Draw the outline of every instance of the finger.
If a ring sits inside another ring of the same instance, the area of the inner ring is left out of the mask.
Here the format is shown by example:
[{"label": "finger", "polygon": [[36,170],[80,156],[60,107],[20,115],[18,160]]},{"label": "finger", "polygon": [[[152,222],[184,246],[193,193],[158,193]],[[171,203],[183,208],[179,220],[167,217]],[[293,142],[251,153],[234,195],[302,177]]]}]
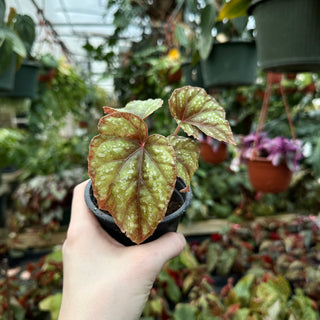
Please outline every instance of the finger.
[{"label": "finger", "polygon": [[89,180],[87,180],[77,185],[74,189],[72,202],[72,206],[71,219],[70,224],[72,225],[79,222],[79,221],[92,223],[96,225],[98,225],[98,221],[94,217],[90,210],[88,208],[86,204],[84,199],[84,195],[85,189]]},{"label": "finger", "polygon": [[85,233],[88,235],[89,232],[99,233],[101,237],[105,238],[108,242],[113,244],[118,247],[122,245],[115,240],[103,229],[98,221],[94,215],[89,209],[86,204],[84,198],[84,192],[89,180],[86,180],[75,187],[73,195],[72,203],[72,207],[71,218],[69,227],[68,234],[72,233],[76,233],[80,237]]},{"label": "finger", "polygon": [[162,236],[156,240],[152,241],[152,242],[141,245],[142,249],[149,251],[150,256],[152,255],[153,259],[157,265],[161,267],[163,265],[168,261],[173,258],[177,256],[181,253],[184,248],[186,244],[186,240],[182,234],[173,232],[169,232]]}]

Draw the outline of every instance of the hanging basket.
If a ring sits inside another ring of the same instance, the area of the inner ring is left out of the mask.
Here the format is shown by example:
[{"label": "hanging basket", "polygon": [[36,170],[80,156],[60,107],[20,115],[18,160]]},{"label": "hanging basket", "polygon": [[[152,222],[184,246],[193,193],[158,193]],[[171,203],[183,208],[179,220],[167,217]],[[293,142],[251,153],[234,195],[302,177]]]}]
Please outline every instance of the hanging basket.
[{"label": "hanging basket", "polygon": [[[0,92],[6,92],[11,91],[14,87],[14,83],[16,68],[16,58],[15,54],[12,58],[12,60],[11,64],[7,67],[5,71],[0,74]],[[0,58],[1,60],[1,56],[0,54]]]},{"label": "hanging basket", "polygon": [[264,70],[278,72],[316,72],[320,71],[320,38],[319,34],[320,26],[320,0],[253,0],[249,9],[249,14],[253,14],[255,20],[257,33],[256,39],[258,59],[260,67]]},{"label": "hanging basket", "polygon": [[265,193],[278,193],[283,192],[287,190],[290,184],[292,176],[292,173],[284,163],[277,166],[274,166],[271,161],[265,158],[257,157],[258,158],[248,159],[247,161],[247,165],[249,180],[253,188],[257,191]]},{"label": "hanging basket", "polygon": [[204,142],[200,142],[200,147],[201,157],[204,162],[212,164],[217,164],[221,163],[225,161],[227,157],[227,145],[224,143],[220,143],[217,149],[218,150],[214,150],[212,146],[208,143]]},{"label": "hanging basket", "polygon": [[14,86],[13,90],[5,93],[1,93],[1,96],[11,97],[15,98],[19,97],[20,98],[35,98],[37,94],[38,82],[38,77],[39,65],[32,61],[24,61],[19,69],[15,74],[14,82]]},{"label": "hanging basket", "polygon": [[256,78],[257,66],[257,59],[255,43],[251,41],[230,41],[230,42],[214,44],[211,53],[207,59],[201,61],[201,70],[205,87],[209,88],[218,87],[230,87],[245,86],[254,84]]}]

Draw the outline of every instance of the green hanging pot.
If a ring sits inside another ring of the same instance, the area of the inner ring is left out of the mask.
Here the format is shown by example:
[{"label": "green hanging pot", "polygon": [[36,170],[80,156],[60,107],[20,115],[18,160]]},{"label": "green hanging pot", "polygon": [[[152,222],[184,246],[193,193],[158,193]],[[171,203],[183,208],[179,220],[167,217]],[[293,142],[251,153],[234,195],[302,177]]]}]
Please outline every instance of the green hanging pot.
[{"label": "green hanging pot", "polygon": [[255,81],[257,72],[257,57],[255,43],[252,41],[242,41],[233,41],[222,43],[218,43],[214,44],[211,53],[207,59],[201,61],[201,70],[204,83],[204,86],[208,88],[217,87],[232,87],[252,85]]},{"label": "green hanging pot", "polygon": [[[12,58],[12,62],[11,63],[4,71],[5,72],[0,73],[0,93],[5,92],[7,92],[13,90],[14,86],[15,75],[16,69],[16,57],[15,54]],[[1,51],[0,53],[0,60],[1,58]]]},{"label": "green hanging pot", "polygon": [[5,93],[1,93],[0,96],[12,97],[17,98],[17,97],[22,98],[31,98],[31,99],[35,98],[37,94],[38,82],[38,77],[39,67],[38,63],[31,61],[24,61],[21,66],[15,74],[14,82],[14,86],[13,90]]},{"label": "green hanging pot", "polygon": [[185,84],[188,85],[196,87],[202,87],[204,86],[200,63],[193,65],[189,62],[182,64],[182,72]]},{"label": "green hanging pot", "polygon": [[256,36],[257,50],[259,66],[265,71],[284,72],[320,72],[320,0],[252,0],[248,12],[254,16],[257,32]]}]

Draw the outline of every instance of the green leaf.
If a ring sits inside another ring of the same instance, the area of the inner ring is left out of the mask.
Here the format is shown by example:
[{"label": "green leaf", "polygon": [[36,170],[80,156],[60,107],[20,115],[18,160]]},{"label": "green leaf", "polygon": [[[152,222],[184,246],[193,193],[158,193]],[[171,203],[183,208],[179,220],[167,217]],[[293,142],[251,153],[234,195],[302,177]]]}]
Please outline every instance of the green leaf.
[{"label": "green leaf", "polygon": [[12,49],[12,51],[16,53],[22,57],[25,57],[26,55],[26,51],[25,47],[23,43],[19,37],[14,31],[9,28],[5,26],[4,26],[0,28],[0,42],[2,42],[4,40],[8,41]]},{"label": "green leaf", "polygon": [[110,213],[121,230],[134,242],[141,243],[152,235],[158,224],[164,217],[176,182],[177,170],[174,150],[167,138],[160,135],[152,135],[148,137],[148,130],[144,121],[132,113],[116,112],[103,117],[100,121],[98,127],[100,134],[92,139],[89,150],[89,175],[92,180],[93,191],[98,203],[99,208]]},{"label": "green leaf", "polygon": [[213,36],[212,35],[212,30],[214,26],[216,17],[216,9],[214,5],[210,3],[205,6],[201,11],[201,18],[200,27],[201,29],[199,41],[199,47],[198,47],[201,58],[204,60],[209,56],[214,40]]},{"label": "green leaf", "polygon": [[163,283],[164,283],[164,287],[166,294],[170,300],[176,303],[178,303],[181,298],[181,291],[180,289],[172,277],[164,270],[163,270],[159,273],[158,278],[158,280]]},{"label": "green leaf", "polygon": [[16,17],[15,30],[19,36],[22,40],[25,47],[28,55],[30,56],[33,43],[34,43],[36,36],[35,24],[33,20],[30,16],[26,15],[17,15]]},{"label": "green leaf", "polygon": [[190,86],[185,86],[185,87],[174,90],[169,100],[169,107],[172,115],[175,119],[180,127],[189,135],[193,136],[197,139],[199,139],[199,130],[207,135],[216,139],[216,140],[223,141],[227,143],[235,144],[229,123],[225,118],[225,111],[212,96],[208,95],[204,89]]},{"label": "green leaf", "polygon": [[189,138],[178,136],[171,136],[167,138],[172,145],[174,149],[177,161],[177,176],[181,178],[186,182],[187,186],[189,186],[192,178],[194,174],[198,167],[198,161],[200,150],[198,143],[194,141]]},{"label": "green leaf", "polygon": [[197,309],[196,307],[189,304],[183,303],[179,303],[176,307],[176,308],[173,315],[173,319],[176,320],[194,320],[198,319],[196,317]]},{"label": "green leaf", "polygon": [[224,19],[233,19],[242,16],[247,15],[248,8],[251,0],[230,0],[230,1],[225,3],[225,4],[221,9],[219,15],[217,19],[218,21],[222,21]]},{"label": "green leaf", "polygon": [[163,101],[162,99],[150,99],[146,100],[135,100],[128,103],[125,107],[120,109],[116,109],[109,107],[104,107],[104,113],[123,112],[127,112],[132,113],[138,116],[143,119],[147,118],[150,115],[155,111],[161,107],[162,107]]},{"label": "green leaf", "polygon": [[242,304],[245,304],[249,302],[251,297],[251,295],[250,291],[255,278],[255,275],[251,274],[247,274],[247,275],[243,277],[239,280],[234,288],[234,290],[237,296],[242,302]]},{"label": "green leaf", "polygon": [[186,267],[190,269],[198,268],[199,264],[194,255],[191,253],[189,245],[186,245],[186,246],[179,256],[179,258],[182,264]]},{"label": "green leaf", "polygon": [[62,295],[61,293],[57,293],[57,294],[49,296],[44,299],[40,301],[39,305],[39,309],[43,311],[50,311],[51,319],[52,320],[58,320],[60,308],[62,300]]},{"label": "green leaf", "polygon": [[219,257],[221,254],[221,248],[218,244],[214,243],[209,243],[208,247],[207,258],[207,265],[206,263],[207,269],[210,273],[211,272],[214,270],[218,262],[219,258]]}]

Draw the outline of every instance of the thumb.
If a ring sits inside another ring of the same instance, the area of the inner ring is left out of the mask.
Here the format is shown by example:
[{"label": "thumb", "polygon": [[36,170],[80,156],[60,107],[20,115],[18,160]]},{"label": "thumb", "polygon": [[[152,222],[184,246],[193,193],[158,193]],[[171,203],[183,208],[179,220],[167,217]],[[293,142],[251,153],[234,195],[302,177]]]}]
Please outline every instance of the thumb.
[{"label": "thumb", "polygon": [[186,240],[182,234],[173,232],[170,232],[165,234],[159,238],[149,243],[143,245],[145,250],[149,251],[152,256],[155,263],[160,269],[166,262],[180,254],[184,248],[186,244]]}]

